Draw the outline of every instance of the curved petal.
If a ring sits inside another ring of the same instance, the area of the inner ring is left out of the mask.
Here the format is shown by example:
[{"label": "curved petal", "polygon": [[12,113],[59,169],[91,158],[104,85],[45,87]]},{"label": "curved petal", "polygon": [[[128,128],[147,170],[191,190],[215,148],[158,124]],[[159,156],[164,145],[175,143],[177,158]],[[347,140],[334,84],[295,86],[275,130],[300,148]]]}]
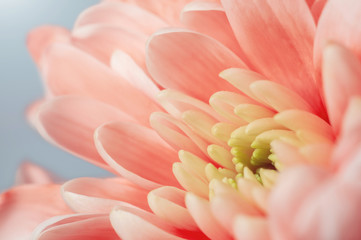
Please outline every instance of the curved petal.
[{"label": "curved petal", "polygon": [[17,170],[16,174],[15,183],[16,185],[31,184],[33,183],[38,184],[48,184],[53,183],[56,178],[54,175],[41,167],[33,163],[29,162],[25,161],[27,162],[23,162]]},{"label": "curved petal", "polygon": [[144,48],[147,39],[147,35],[136,31],[132,29],[131,30],[113,27],[112,26],[90,25],[79,28],[75,31],[74,30],[72,41],[73,45],[87,52],[102,62],[106,65],[109,65],[111,57],[114,51],[119,49],[124,51],[132,57],[139,66],[145,69],[145,48]]},{"label": "curved petal", "polygon": [[261,73],[271,80],[279,83],[295,91],[302,97],[308,101],[318,113],[323,109],[320,97],[319,90],[320,83],[315,82],[313,75],[312,56],[314,34],[315,32],[315,24],[309,8],[304,0],[296,0],[291,2],[287,0],[250,1],[221,0],[233,30],[240,45],[257,72]]},{"label": "curved petal", "polygon": [[181,150],[185,150],[190,152],[198,156],[203,157],[207,154],[207,143],[196,134],[187,126],[183,123],[177,119],[165,113],[161,112],[156,112],[150,115],[150,123],[152,127],[170,146],[177,151]]},{"label": "curved petal", "polygon": [[352,157],[357,151],[360,147],[361,141],[361,110],[360,112],[361,106],[361,97],[355,97],[351,99],[351,100],[345,113],[339,138],[334,151],[332,158],[332,160],[336,169],[341,166],[350,161]]},{"label": "curved petal", "polygon": [[80,28],[89,25],[94,25],[111,26],[131,30],[136,30],[145,34],[149,35],[159,29],[168,26],[162,19],[155,15],[133,4],[128,4],[120,1],[118,2],[103,2],[99,4],[93,6],[87,9],[79,15],[74,27],[75,32]]},{"label": "curved petal", "polygon": [[35,227],[43,221],[51,217],[62,214],[71,214],[70,210],[63,201],[60,194],[60,185],[34,185],[22,185],[11,189],[5,192],[0,195],[0,239],[29,239],[30,236]]},{"label": "curved petal", "polygon": [[221,80],[218,76],[219,72],[230,67],[246,67],[242,61],[230,50],[214,39],[204,35],[186,30],[176,29],[168,29],[155,33],[148,41],[146,52],[146,63],[151,76],[163,87],[181,91],[191,96],[207,102],[210,96],[215,92],[222,90],[236,90],[233,86]]},{"label": "curved petal", "polygon": [[328,1],[329,0],[315,0],[313,4],[312,3],[311,11],[313,16],[316,23],[317,24],[319,20],[319,18],[323,11],[324,6],[325,6]]},{"label": "curved petal", "polygon": [[323,169],[307,167],[295,167],[283,172],[278,179],[278,183],[273,191],[271,192],[269,204],[269,216],[271,236],[275,239],[285,240],[292,239],[293,234],[290,225],[295,220],[295,213],[298,211],[305,200],[309,196],[316,190],[319,185],[319,183],[323,181],[327,175]]},{"label": "curved petal", "polygon": [[[47,84],[54,95],[78,95],[91,97],[114,106],[129,114],[144,124],[148,125],[149,114],[160,109],[160,107],[142,92],[134,87],[124,80],[109,68],[91,56],[71,46],[57,44],[52,46],[47,53],[44,66],[42,70]],[[128,104],[130,100],[133,104]]]},{"label": "curved petal", "polygon": [[195,31],[209,36],[217,40],[227,47],[235,53],[248,65],[247,59],[240,47],[229,24],[227,17],[221,4],[217,3],[209,2],[199,2],[195,1],[190,3],[182,10],[181,17],[181,21],[187,28]]},{"label": "curved petal", "polygon": [[348,103],[351,98],[356,95],[361,97],[361,64],[355,55],[351,52],[339,45],[331,44],[325,48],[323,59],[323,83],[325,100],[331,124],[336,135],[339,131],[342,123],[342,119]]},{"label": "curved petal", "polygon": [[358,23],[359,17],[361,13],[361,2],[357,0],[328,0],[326,5],[324,8],[318,23],[315,39],[314,54],[314,62],[316,67],[320,72],[324,47],[331,41],[341,44],[355,53],[361,61],[361,45],[359,44],[361,41],[361,29]]},{"label": "curved petal", "polygon": [[55,26],[42,26],[32,30],[27,37],[27,47],[33,59],[37,64],[41,64],[42,56],[47,48],[52,44],[61,42],[62,43],[66,43],[70,42],[70,32],[66,28]]},{"label": "curved petal", "polygon": [[149,211],[149,207],[147,203],[147,197],[148,191],[122,178],[103,179],[91,178],[77,178],[79,179],[74,179],[67,182],[62,186],[62,195],[67,204],[71,207],[72,210],[76,212],[87,213],[91,212],[94,213],[104,213],[106,214],[110,212],[114,206],[119,205],[132,206],[132,205]]},{"label": "curved petal", "polygon": [[116,50],[112,55],[110,63],[112,69],[124,79],[128,81],[133,86],[140,90],[152,99],[156,99],[156,95],[159,93],[160,89],[153,81],[145,72],[140,66],[138,66],[131,56],[127,55],[124,51]]},{"label": "curved petal", "polygon": [[208,201],[191,193],[187,193],[186,198],[186,205],[190,213],[198,225],[201,230],[211,239],[222,239],[226,240],[228,239],[232,239],[228,232],[223,228],[223,226],[219,224],[213,215]]},{"label": "curved petal", "polygon": [[39,108],[38,117],[36,124],[38,131],[48,140],[68,151],[98,166],[111,170],[110,168],[98,154],[94,145],[93,135],[96,128],[106,122],[117,120],[131,121],[131,118],[115,108],[95,100],[76,96],[61,96],[48,101]]},{"label": "curved petal", "polygon": [[298,239],[361,239],[361,230],[357,225],[361,220],[361,215],[356,213],[361,209],[361,194],[359,185],[347,184],[337,181],[329,180],[329,182],[318,189],[316,193],[310,196],[303,204],[296,215],[295,221],[293,222],[291,227],[294,232],[294,236]]},{"label": "curved petal", "polygon": [[258,217],[252,217],[244,215],[239,215],[241,216],[237,216],[235,220],[233,226],[235,238],[239,240],[243,239],[252,240],[269,240],[270,238],[268,231],[268,224],[266,218]]},{"label": "curved petal", "polygon": [[186,208],[184,200],[186,192],[182,190],[172,187],[166,186],[151,191],[148,196],[148,202],[150,207],[155,214],[163,219],[167,221],[177,228],[191,230],[191,231],[198,230],[198,228],[196,224]]},{"label": "curved petal", "polygon": [[33,234],[31,239],[42,240],[71,240],[75,239],[80,240],[88,240],[92,239],[97,240],[113,240],[117,238],[117,236],[110,223],[108,215],[94,214],[76,214],[72,215],[61,216],[55,217],[48,220],[39,225]]},{"label": "curved petal", "polygon": [[154,130],[135,124],[119,122],[112,122],[99,127],[96,131],[94,136],[95,140],[95,144],[100,154],[109,165],[116,171],[130,180],[147,189],[151,189],[165,185],[179,186],[171,171],[173,162],[177,161],[177,153],[169,147],[157,134]]},{"label": "curved petal", "polygon": [[[171,1],[167,0],[146,0],[148,1],[140,0],[117,0],[115,1],[127,2],[135,4],[153,13],[158,16],[162,17],[165,20],[170,24],[174,26],[175,25],[179,25],[179,19],[182,8],[188,3],[192,1],[193,0],[175,0]],[[218,1],[216,0],[208,0],[211,1]]]},{"label": "curved petal", "polygon": [[168,222],[151,213],[143,211],[144,210],[125,208],[127,207],[117,207],[113,209],[110,215],[110,219],[113,226],[118,235],[123,239],[170,239],[174,240],[187,239],[198,239],[202,240],[206,238],[202,233],[184,230],[185,229],[177,229]]}]

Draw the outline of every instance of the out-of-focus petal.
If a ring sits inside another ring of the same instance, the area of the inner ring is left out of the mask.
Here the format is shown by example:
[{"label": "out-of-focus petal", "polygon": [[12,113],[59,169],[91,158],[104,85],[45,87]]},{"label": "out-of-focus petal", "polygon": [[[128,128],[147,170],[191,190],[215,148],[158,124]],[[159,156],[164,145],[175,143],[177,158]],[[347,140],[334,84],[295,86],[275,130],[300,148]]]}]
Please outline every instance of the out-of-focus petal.
[{"label": "out-of-focus petal", "polygon": [[[175,26],[179,25],[179,20],[181,11],[185,5],[194,0],[171,0],[173,1],[165,0],[146,0],[148,1],[140,0],[114,0],[116,1],[127,2],[135,4],[155,14],[156,15],[161,17],[166,21],[173,26]],[[208,0],[208,2],[219,2],[219,0]],[[113,0],[107,0],[110,1],[115,1]]]},{"label": "out-of-focus petal", "polygon": [[316,70],[320,72],[324,47],[330,42],[336,42],[342,45],[356,54],[359,59],[361,59],[361,29],[359,23],[359,17],[361,14],[361,1],[357,0],[328,0],[319,19],[315,38],[314,55],[314,62]]},{"label": "out-of-focus petal", "polygon": [[323,59],[323,85],[325,100],[329,118],[335,133],[339,132],[342,123],[342,119],[348,103],[353,96],[361,96],[361,64],[355,55],[351,52],[339,45],[331,44],[325,48]]},{"label": "out-of-focus petal", "polygon": [[236,90],[233,86],[221,80],[218,76],[219,72],[230,67],[239,67],[246,68],[245,64],[231,51],[219,42],[212,38],[198,33],[180,29],[168,29],[155,33],[148,42],[146,53],[147,57],[146,61],[148,69],[153,78],[163,87],[178,90],[204,101],[208,102],[210,96],[214,93],[221,90]]},{"label": "out-of-focus petal", "polygon": [[240,240],[246,239],[249,240],[269,240],[270,238],[268,231],[268,224],[266,218],[259,217],[255,217],[244,215],[239,215],[241,216],[237,216],[234,222],[233,227],[234,231],[235,239]]},{"label": "out-of-focus petal", "polygon": [[74,179],[67,182],[62,186],[62,195],[67,204],[76,212],[87,213],[91,212],[94,213],[102,213],[106,214],[110,212],[114,206],[119,205],[132,206],[132,205],[149,211],[149,207],[147,203],[147,199],[148,191],[122,178],[105,179],[89,178],[77,178],[79,179]]},{"label": "out-of-focus petal", "polygon": [[149,35],[159,29],[168,26],[162,19],[155,15],[133,4],[129,4],[121,2],[108,2],[100,3],[89,8],[80,14],[75,24],[74,31],[76,32],[78,29],[88,25],[94,25],[111,26],[130,30],[132,29],[143,33]]},{"label": "out-of-focus petal", "polygon": [[313,193],[308,193],[309,197],[303,204],[298,212],[291,228],[296,239],[315,239],[326,240],[349,239],[361,239],[361,230],[357,225],[361,220],[361,215],[356,213],[360,212],[361,204],[361,196],[360,185],[356,184],[350,184],[344,183],[335,179],[327,179],[329,182],[323,185]]},{"label": "out-of-focus petal", "polygon": [[351,100],[345,113],[341,129],[339,138],[332,157],[333,163],[336,168],[346,163],[351,160],[354,155],[360,147],[361,141],[361,110],[360,112],[361,106],[361,97],[355,97],[351,99]]},{"label": "out-of-focus petal", "polygon": [[5,192],[0,195],[0,239],[13,240],[20,240],[29,239],[31,233],[37,225],[49,218],[58,215],[72,213],[63,201],[60,192],[60,185],[53,185],[49,184],[45,185],[36,185],[31,184],[29,185],[23,185],[15,187]]},{"label": "out-of-focus petal", "polygon": [[27,46],[30,53],[33,59],[37,64],[41,64],[42,56],[45,51],[51,44],[56,43],[66,43],[70,42],[70,31],[62,27],[52,26],[43,26],[34,29],[28,34],[27,39]]},{"label": "out-of-focus petal", "polygon": [[319,20],[319,18],[322,13],[323,9],[326,4],[328,0],[317,0],[312,4],[311,11],[313,16],[316,23],[317,24]]},{"label": "out-of-focus petal", "polygon": [[100,154],[104,159],[113,169],[126,178],[147,189],[151,189],[165,185],[179,186],[171,171],[172,165],[177,159],[177,154],[158,136],[154,130],[135,124],[119,122],[113,122],[104,125],[97,129],[94,136],[95,140],[95,144]]},{"label": "out-of-focus petal", "polygon": [[53,183],[56,177],[51,173],[39,166],[33,163],[29,162],[23,162],[19,167],[17,170],[15,179],[15,183],[16,185],[29,184],[48,184]]},{"label": "out-of-focus petal", "polygon": [[277,181],[278,183],[273,191],[271,192],[269,204],[269,220],[272,239],[286,240],[293,239],[293,233],[290,224],[292,224],[295,218],[295,214],[301,206],[306,198],[312,194],[312,192],[316,190],[320,182],[324,180],[327,175],[326,172],[321,169],[304,166],[305,167],[297,167],[289,169],[280,175]]}]

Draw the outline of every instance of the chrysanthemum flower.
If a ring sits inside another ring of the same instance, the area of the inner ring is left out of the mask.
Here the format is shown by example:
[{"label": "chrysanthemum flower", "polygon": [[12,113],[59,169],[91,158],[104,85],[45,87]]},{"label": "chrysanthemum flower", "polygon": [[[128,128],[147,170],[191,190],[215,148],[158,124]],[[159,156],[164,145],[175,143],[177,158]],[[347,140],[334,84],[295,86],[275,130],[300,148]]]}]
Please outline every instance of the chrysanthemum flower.
[{"label": "chrysanthemum flower", "polygon": [[[30,119],[44,137],[63,148],[122,177],[111,179],[80,178],[69,181],[62,186],[63,198],[76,214],[59,217],[44,222],[33,235],[38,239],[70,239],[75,236],[79,239],[112,239],[115,233],[125,239],[360,239],[361,232],[357,226],[361,201],[361,190],[359,185],[361,122],[361,50],[359,46],[361,30],[357,20],[361,12],[361,3],[355,0],[286,1],[280,0],[258,1],[224,0],[208,2],[176,1],[105,1],[81,13],[72,32],[56,27],[43,27],[36,30],[29,37],[29,48],[43,75],[47,92],[46,98],[35,104],[29,111]],[[182,8],[180,22],[176,17]]]}]

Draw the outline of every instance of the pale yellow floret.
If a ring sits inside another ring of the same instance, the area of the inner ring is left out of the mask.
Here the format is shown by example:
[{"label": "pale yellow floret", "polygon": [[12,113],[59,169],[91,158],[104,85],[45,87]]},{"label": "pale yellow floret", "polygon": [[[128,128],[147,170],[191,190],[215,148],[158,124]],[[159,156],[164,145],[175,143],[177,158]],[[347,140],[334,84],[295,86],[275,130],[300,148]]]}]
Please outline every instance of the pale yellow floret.
[{"label": "pale yellow floret", "polygon": [[227,143],[232,133],[236,128],[237,130],[237,125],[231,123],[227,123],[221,122],[214,125],[211,130],[212,134],[213,135],[220,140]]},{"label": "pale yellow floret", "polygon": [[277,179],[278,175],[278,172],[274,170],[268,169],[262,169],[262,167],[259,171],[259,174],[262,180],[262,183],[264,187],[271,189],[275,183]]},{"label": "pale yellow floret", "polygon": [[318,143],[324,143],[331,144],[333,143],[332,140],[317,133],[307,130],[298,130],[296,133],[298,138],[303,142],[307,144]]},{"label": "pale yellow floret", "polygon": [[236,124],[242,125],[247,123],[247,122],[240,118],[235,114],[234,113],[234,108],[240,104],[245,103],[252,103],[249,98],[246,97],[236,93],[224,91],[220,91],[212,95],[209,101],[210,104],[216,112],[230,121]]},{"label": "pale yellow floret", "polygon": [[204,170],[207,164],[207,162],[193,154],[183,150],[180,150],[178,154],[179,156],[179,158],[184,168],[189,172],[204,180],[208,179],[207,178],[205,174]]},{"label": "pale yellow floret", "polygon": [[272,118],[261,118],[263,119],[258,119],[253,121],[247,125],[245,129],[245,133],[248,135],[255,136],[261,134],[261,133],[270,130],[274,130],[276,129],[283,130],[281,129],[286,130],[288,129],[282,125],[278,123]]},{"label": "pale yellow floret", "polygon": [[275,113],[272,111],[264,107],[258,105],[252,104],[239,104],[234,110],[235,114],[246,121],[248,123],[258,119],[272,117]]},{"label": "pale yellow floret", "polygon": [[258,135],[252,143],[251,146],[253,148],[258,148],[269,149],[270,147],[270,143],[274,140],[281,138],[279,137],[296,138],[296,134],[292,131],[286,130],[279,130],[275,129],[277,130],[269,130]]},{"label": "pale yellow floret", "polygon": [[218,145],[214,144],[208,146],[207,151],[210,157],[216,162],[222,166],[229,169],[234,169],[234,165],[232,162],[233,155],[226,149]]},{"label": "pale yellow floret", "polygon": [[199,111],[193,110],[188,110],[182,114],[182,118],[185,123],[196,133],[203,138],[209,140],[207,141],[215,142],[218,144],[224,145],[224,143],[220,141],[214,136],[212,134],[212,127],[218,122],[213,118],[209,116],[209,115]]},{"label": "pale yellow floret", "polygon": [[207,198],[209,194],[208,182],[202,180],[186,170],[183,166],[182,163],[174,163],[173,166],[173,173],[176,178],[183,188],[190,192],[192,192],[202,197]]}]

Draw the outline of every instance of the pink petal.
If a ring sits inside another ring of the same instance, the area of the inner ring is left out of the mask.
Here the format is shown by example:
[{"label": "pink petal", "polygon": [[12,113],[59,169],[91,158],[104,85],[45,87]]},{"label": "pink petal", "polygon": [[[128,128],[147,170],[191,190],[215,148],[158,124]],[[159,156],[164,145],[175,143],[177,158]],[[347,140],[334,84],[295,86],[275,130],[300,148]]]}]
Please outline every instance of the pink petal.
[{"label": "pink petal", "polygon": [[361,64],[355,55],[351,52],[339,45],[331,44],[325,48],[323,59],[323,70],[324,94],[329,117],[335,132],[338,133],[340,129],[342,122],[341,122],[348,103],[351,97],[355,95],[361,96]]},{"label": "pink petal", "polygon": [[141,67],[139,67],[133,59],[123,51],[117,50],[112,55],[110,63],[112,69],[121,77],[129,82],[133,86],[141,91],[145,94],[152,99],[155,99],[160,90],[159,88],[153,81],[144,71]]},{"label": "pink petal", "polygon": [[62,194],[64,199],[73,211],[84,213],[90,212],[95,213],[109,213],[114,206],[118,205],[131,206],[133,205],[142,209],[149,210],[149,207],[147,203],[147,197],[148,191],[145,190],[123,178],[104,179],[90,178],[79,178],[66,182],[62,187]]},{"label": "pink petal", "polygon": [[150,123],[152,127],[171,147],[177,151],[184,150],[192,153],[200,157],[203,157],[207,155],[207,143],[197,135],[187,126],[183,123],[177,119],[165,113],[161,112],[156,112],[150,115]]},{"label": "pink petal", "polygon": [[170,89],[165,89],[160,92],[157,96],[158,101],[164,109],[174,117],[178,119],[182,119],[182,114],[187,111],[190,110],[201,112],[219,121],[225,121],[225,119],[218,115],[215,111],[209,104],[192,97],[181,92]]},{"label": "pink petal", "polygon": [[114,51],[119,49],[124,51],[132,57],[139,66],[145,69],[145,48],[144,48],[147,39],[147,35],[133,30],[118,28],[110,26],[93,25],[89,25],[77,29],[73,34],[73,45],[76,46],[94,56],[99,60],[105,64],[109,65],[111,57]]},{"label": "pink petal", "polygon": [[360,178],[361,174],[360,169],[361,171],[361,145],[360,145],[356,147],[355,153],[353,153],[352,157],[350,157],[348,162],[340,169],[339,174],[340,179],[351,184],[357,185],[360,186],[361,184]]},{"label": "pink petal", "polygon": [[294,234],[297,239],[361,239],[361,231],[357,224],[361,221],[361,217],[359,213],[361,206],[361,202],[360,185],[348,184],[329,180],[328,184],[321,187],[303,203],[303,205],[299,210],[293,225]]},{"label": "pink petal", "polygon": [[198,225],[201,230],[211,239],[232,239],[228,232],[218,223],[211,211],[210,205],[208,200],[199,197],[189,192],[186,196],[186,205],[190,213]]},{"label": "pink petal", "polygon": [[181,20],[184,25],[189,29],[209,36],[217,40],[227,47],[239,56],[242,60],[248,64],[246,60],[246,56],[240,48],[229,23],[227,17],[221,4],[217,3],[207,2],[190,2],[183,10],[181,16]]},{"label": "pink petal", "polygon": [[23,162],[17,170],[16,174],[15,185],[32,184],[32,183],[39,184],[49,184],[54,182],[55,178],[51,173],[39,166],[33,163],[29,162]]},{"label": "pink petal", "polygon": [[155,214],[170,223],[174,226],[181,229],[186,229],[192,231],[196,231],[199,229],[186,208],[184,200],[186,192],[182,190],[172,187],[166,186],[151,191],[148,196],[148,202],[150,207]]},{"label": "pink petal", "polygon": [[37,124],[37,115],[40,107],[44,104],[46,100],[42,100],[44,99],[40,100],[37,100],[31,103],[26,109],[26,116],[28,123],[30,123],[31,126],[35,128]]},{"label": "pink petal", "polygon": [[277,181],[278,183],[272,192],[271,191],[269,206],[269,214],[270,228],[272,239],[286,240],[293,239],[292,230],[289,225],[293,222],[296,213],[304,201],[313,191],[317,190],[318,184],[326,178],[326,173],[322,169],[306,167],[296,167],[283,172],[279,177]]},{"label": "pink petal", "polygon": [[135,124],[119,122],[113,122],[102,126],[95,131],[95,144],[100,154],[104,159],[112,168],[123,176],[143,187],[147,189],[151,189],[165,185],[179,186],[171,171],[172,165],[177,159],[177,154],[158,136],[154,130]]},{"label": "pink petal", "polygon": [[313,78],[312,51],[315,28],[315,23],[308,7],[304,0],[296,0],[291,2],[286,0],[250,1],[222,0],[226,13],[240,46],[247,55],[248,59],[255,68],[256,71],[264,75],[269,79],[277,82],[295,91],[302,97],[307,100],[316,111],[321,111],[322,107],[321,100],[319,96],[319,83],[315,82]]},{"label": "pink petal", "polygon": [[[73,47],[64,45],[54,45],[47,53],[46,60],[43,68],[43,72],[47,83],[52,92],[56,95],[79,95],[91,97],[107,103],[119,108],[144,124],[148,126],[149,113],[159,110],[159,106],[142,92],[132,86],[125,80],[124,80],[104,65],[89,55]],[[130,100],[133,104],[128,104]]]},{"label": "pink petal", "polygon": [[237,216],[234,222],[233,229],[234,229],[235,239],[239,239],[240,240],[244,239],[251,240],[269,240],[270,238],[268,231],[268,224],[266,218],[258,217],[252,217],[244,215],[239,215],[241,216]]},{"label": "pink petal", "polygon": [[[259,80],[254,82],[249,86],[252,92],[260,101],[274,109],[279,112],[290,109],[297,109],[306,111],[313,112],[312,107],[300,96],[295,92],[284,86],[270,81],[264,80]],[[287,99],[287,101],[284,100]]]},{"label": "pink petal", "polygon": [[41,64],[43,54],[48,47],[52,44],[61,42],[66,43],[70,42],[70,31],[62,27],[52,26],[43,26],[34,29],[28,34],[27,39],[27,46],[30,53],[33,59],[37,64]]},{"label": "pink petal", "polygon": [[68,214],[71,212],[62,200],[60,193],[60,185],[23,185],[21,186],[15,187],[5,192],[0,195],[0,239],[29,239],[31,233],[38,224],[51,217],[62,214]]},{"label": "pink petal", "polygon": [[351,100],[345,113],[339,138],[333,156],[333,163],[336,168],[350,161],[351,159],[360,147],[361,141],[361,110],[360,112],[361,106],[361,97],[355,97],[351,99]]},{"label": "pink petal", "polygon": [[317,32],[315,37],[314,56],[314,63],[319,72],[321,67],[324,47],[331,41],[341,44],[357,55],[358,59],[361,59],[361,45],[359,44],[361,41],[361,29],[358,23],[361,12],[361,1],[355,0],[329,0],[324,8],[318,23]]},{"label": "pink petal", "polygon": [[278,160],[282,165],[282,166],[287,167],[294,165],[304,164],[307,160],[301,154],[298,148],[289,144],[282,142],[284,141],[278,140],[274,140],[271,144],[273,150],[276,155]]},{"label": "pink petal", "polygon": [[233,234],[233,223],[237,215],[241,214],[255,216],[259,216],[262,214],[261,211],[256,208],[253,204],[249,202],[244,198],[242,196],[238,191],[232,188],[227,185],[223,186],[223,183],[218,183],[216,180],[211,183],[213,184],[215,196],[211,199],[210,203],[211,209],[218,222],[226,229],[227,229],[230,234]]},{"label": "pink petal", "polygon": [[109,26],[131,30],[135,30],[145,34],[149,35],[159,29],[168,26],[162,19],[155,15],[133,4],[129,4],[125,3],[118,1],[120,2],[103,2],[99,4],[93,6],[85,10],[78,18],[75,24],[74,30],[77,31],[78,29],[87,25],[94,25]]},{"label": "pink petal", "polygon": [[168,29],[157,33],[152,36],[148,43],[146,52],[147,56],[146,60],[148,69],[153,78],[163,87],[178,90],[198,99],[208,102],[209,97],[217,91],[224,90],[231,90],[235,91],[235,88],[218,77],[219,72],[230,67],[246,67],[242,61],[232,52],[219,42],[207,36],[197,33],[185,30],[177,29]]},{"label": "pink petal", "polygon": [[[174,1],[164,0],[146,0],[148,1],[140,0],[116,0],[116,1],[132,3],[132,4],[136,4],[141,7],[155,14],[156,15],[161,17],[169,23],[174,26],[175,25],[179,25],[179,20],[181,11],[184,6],[188,3],[192,1],[193,0],[178,0]],[[217,0],[207,0],[210,1],[219,1]]]},{"label": "pink petal", "polygon": [[139,209],[122,207],[117,207],[110,213],[110,219],[113,226],[118,235],[123,239],[150,239],[150,235],[152,239],[176,239],[174,240],[183,239],[206,239],[202,233],[192,232],[185,230],[175,228],[167,222],[153,214]]},{"label": "pink petal", "polygon": [[117,109],[113,107],[91,99],[75,96],[61,96],[53,99],[45,103],[39,110],[36,126],[38,130],[45,138],[64,149],[96,165],[104,168],[110,170],[110,168],[98,154],[94,145],[93,135],[96,128],[106,122],[114,120],[131,120],[129,117]]},{"label": "pink petal", "polygon": [[317,0],[312,4],[311,11],[313,16],[316,23],[317,25],[320,15],[322,14],[324,7],[328,1],[329,0]]},{"label": "pink petal", "polygon": [[75,240],[73,239],[82,240],[113,240],[118,238],[110,223],[108,215],[94,214],[77,214],[75,215],[59,216],[48,220],[39,225],[35,232],[33,234],[33,239],[44,240]]}]

